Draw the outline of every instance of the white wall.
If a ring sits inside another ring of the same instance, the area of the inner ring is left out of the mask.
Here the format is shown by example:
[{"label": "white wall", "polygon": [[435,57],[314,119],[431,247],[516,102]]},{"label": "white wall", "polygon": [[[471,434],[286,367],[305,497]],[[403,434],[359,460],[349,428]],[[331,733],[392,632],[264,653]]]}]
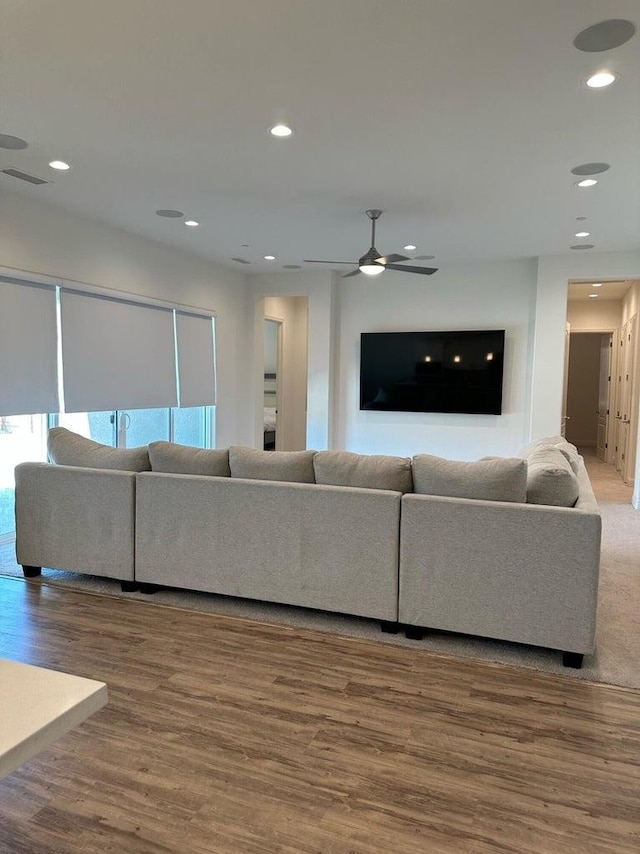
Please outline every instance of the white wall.
[{"label": "white wall", "polygon": [[571,332],[610,332],[620,327],[622,323],[622,300],[585,300],[568,302],[567,319],[571,327]]},{"label": "white wall", "polygon": [[[534,259],[443,268],[431,278],[388,272],[373,280],[362,276],[339,281],[338,301],[339,327],[339,374],[337,394],[336,446],[357,452],[408,455],[423,452],[459,459],[474,459],[484,455],[515,453],[527,440],[529,368],[532,312],[535,303],[536,265]],[[361,332],[484,329],[506,329],[502,416],[425,413],[390,413],[359,410],[359,352]]]},{"label": "white wall", "polygon": [[252,438],[250,400],[243,392],[249,385],[249,363],[245,357],[245,345],[248,338],[246,276],[216,265],[209,261],[67,212],[47,202],[3,191],[0,197],[0,266],[17,269],[210,310],[217,315],[217,358],[218,372],[217,445],[223,446],[233,443],[250,443]]}]

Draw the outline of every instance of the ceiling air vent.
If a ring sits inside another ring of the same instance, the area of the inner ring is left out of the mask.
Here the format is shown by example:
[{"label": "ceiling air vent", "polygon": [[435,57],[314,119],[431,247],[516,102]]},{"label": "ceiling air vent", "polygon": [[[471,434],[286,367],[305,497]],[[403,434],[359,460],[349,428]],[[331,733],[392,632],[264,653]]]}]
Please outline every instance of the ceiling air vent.
[{"label": "ceiling air vent", "polygon": [[26,173],[14,168],[2,169],[2,173],[35,185],[43,185],[51,182],[30,174]]},{"label": "ceiling air vent", "polygon": [[245,259],[237,257],[233,257],[231,260],[241,264],[251,264],[251,262]]}]

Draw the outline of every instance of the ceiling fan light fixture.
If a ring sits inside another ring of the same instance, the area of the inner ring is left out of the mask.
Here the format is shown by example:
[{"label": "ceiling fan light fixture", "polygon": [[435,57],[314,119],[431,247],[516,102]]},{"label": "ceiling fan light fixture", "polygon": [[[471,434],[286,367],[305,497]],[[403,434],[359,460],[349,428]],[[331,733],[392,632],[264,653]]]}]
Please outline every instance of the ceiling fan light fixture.
[{"label": "ceiling fan light fixture", "polygon": [[376,276],[385,271],[385,267],[376,263],[366,262],[359,265],[359,270],[366,275],[371,276]]}]

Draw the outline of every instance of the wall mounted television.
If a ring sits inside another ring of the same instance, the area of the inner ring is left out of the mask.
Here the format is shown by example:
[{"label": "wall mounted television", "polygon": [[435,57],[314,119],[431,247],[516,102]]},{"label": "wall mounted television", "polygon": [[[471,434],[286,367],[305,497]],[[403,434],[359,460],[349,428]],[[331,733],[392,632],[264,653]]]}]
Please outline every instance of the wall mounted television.
[{"label": "wall mounted television", "polygon": [[360,410],[483,414],[501,414],[505,330],[479,330],[473,331],[384,332],[361,333],[360,390]]}]

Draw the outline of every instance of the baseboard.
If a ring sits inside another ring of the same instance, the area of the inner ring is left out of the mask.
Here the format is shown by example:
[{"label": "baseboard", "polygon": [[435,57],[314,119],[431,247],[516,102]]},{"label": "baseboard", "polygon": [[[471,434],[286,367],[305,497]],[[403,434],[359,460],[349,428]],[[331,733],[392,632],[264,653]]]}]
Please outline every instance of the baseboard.
[{"label": "baseboard", "polygon": [[640,495],[639,493],[635,493],[632,495],[632,499],[631,503],[635,510],[640,510]]}]

